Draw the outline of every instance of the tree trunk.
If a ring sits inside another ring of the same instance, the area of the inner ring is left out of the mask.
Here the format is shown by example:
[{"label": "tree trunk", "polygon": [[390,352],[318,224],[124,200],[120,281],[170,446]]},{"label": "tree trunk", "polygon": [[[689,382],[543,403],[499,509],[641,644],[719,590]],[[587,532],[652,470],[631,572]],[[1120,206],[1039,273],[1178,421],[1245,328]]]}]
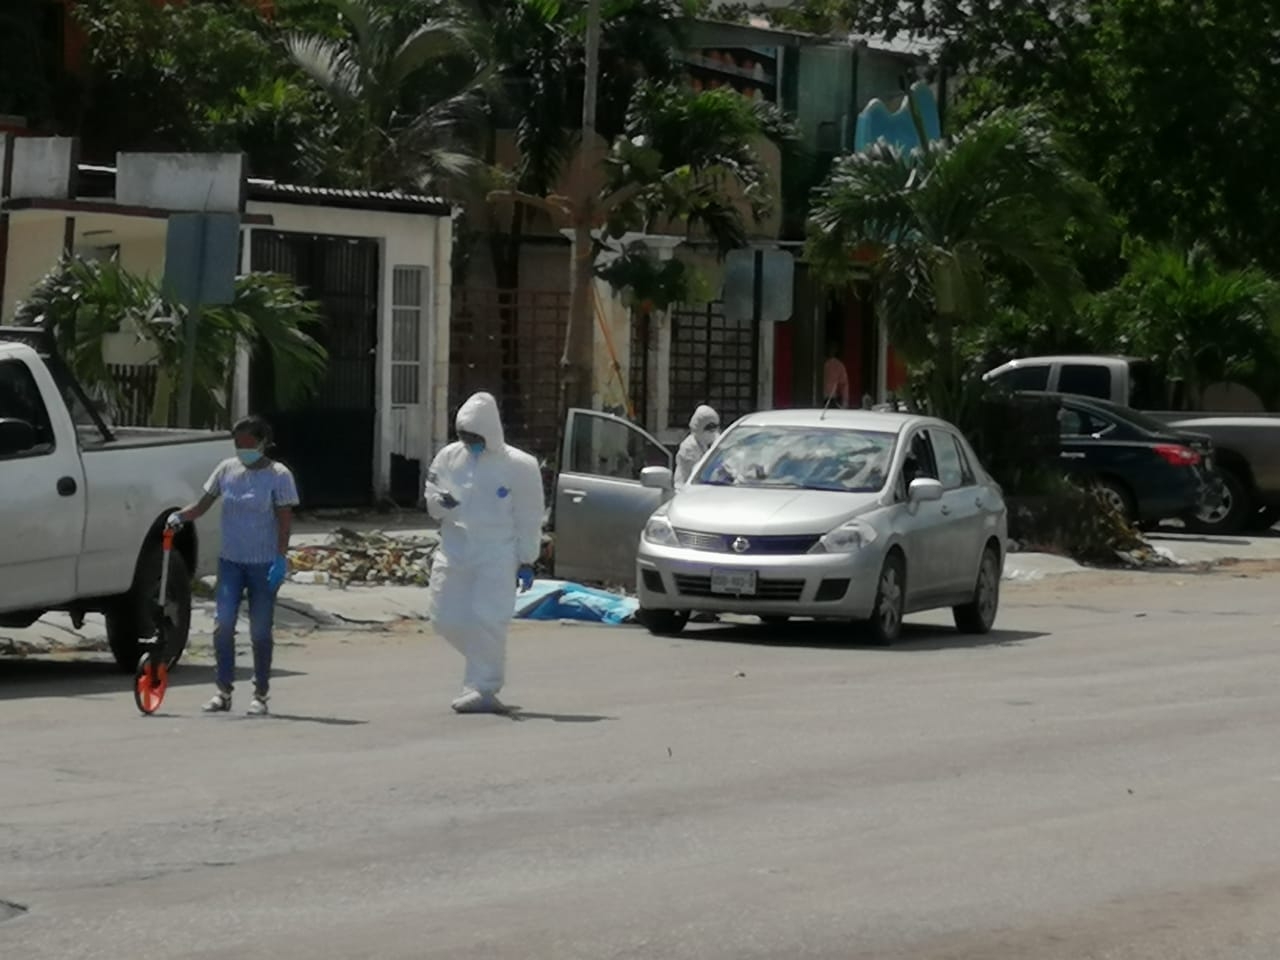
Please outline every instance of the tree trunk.
[{"label": "tree trunk", "polygon": [[585,39],[585,67],[582,130],[577,163],[574,233],[570,276],[571,287],[570,312],[562,361],[562,412],[572,406],[590,407],[592,399],[594,356],[593,240],[592,235],[595,207],[591,193],[591,156],[596,140],[596,107],[599,73],[599,51],[601,39],[601,0],[588,0]]},{"label": "tree trunk", "polygon": [[592,407],[593,394],[594,343],[593,247],[589,209],[579,214],[575,221],[570,273],[571,293],[565,348],[562,360],[563,393],[563,407]]}]

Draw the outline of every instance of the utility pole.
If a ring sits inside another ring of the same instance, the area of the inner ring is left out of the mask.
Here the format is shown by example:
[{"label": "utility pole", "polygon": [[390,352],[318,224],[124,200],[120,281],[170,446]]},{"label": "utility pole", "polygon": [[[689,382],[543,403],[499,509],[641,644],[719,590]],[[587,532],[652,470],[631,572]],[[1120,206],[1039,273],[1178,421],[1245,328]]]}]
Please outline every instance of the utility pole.
[{"label": "utility pole", "polygon": [[596,137],[597,94],[599,78],[599,57],[601,38],[601,0],[588,0],[585,40],[585,68],[581,133],[576,174],[573,234],[570,277],[571,291],[569,318],[562,362],[562,408],[591,405],[594,363],[593,231],[595,217],[594,176],[592,166]]}]

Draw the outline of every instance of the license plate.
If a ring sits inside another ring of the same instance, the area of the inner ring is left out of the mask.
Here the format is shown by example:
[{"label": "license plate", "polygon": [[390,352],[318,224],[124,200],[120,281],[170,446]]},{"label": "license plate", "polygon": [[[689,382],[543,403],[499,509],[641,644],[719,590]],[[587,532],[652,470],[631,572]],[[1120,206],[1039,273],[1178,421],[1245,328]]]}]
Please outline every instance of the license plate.
[{"label": "license plate", "polygon": [[711,582],[710,589],[713,594],[740,596],[747,596],[756,594],[756,585],[757,575],[755,571],[730,570],[713,570],[711,574]]}]

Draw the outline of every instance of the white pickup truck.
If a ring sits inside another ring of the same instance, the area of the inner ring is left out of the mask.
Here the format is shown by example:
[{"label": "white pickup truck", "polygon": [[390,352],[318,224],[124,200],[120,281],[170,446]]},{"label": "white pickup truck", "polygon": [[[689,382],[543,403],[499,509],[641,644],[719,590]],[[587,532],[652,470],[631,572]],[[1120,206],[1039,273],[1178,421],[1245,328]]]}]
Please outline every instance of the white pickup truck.
[{"label": "white pickup truck", "polygon": [[[161,562],[161,531],[168,513],[194,501],[215,465],[235,452],[230,435],[205,431],[115,428],[103,421],[41,330],[0,329],[0,628],[28,626],[49,610],[69,611],[78,626],[88,612],[105,614],[110,650],[121,667],[133,671],[139,657],[139,640],[154,635]],[[172,649],[180,655],[189,631],[192,578],[210,572],[218,554],[219,517],[212,510],[197,527],[188,524],[176,538],[165,601],[175,629]]]}]

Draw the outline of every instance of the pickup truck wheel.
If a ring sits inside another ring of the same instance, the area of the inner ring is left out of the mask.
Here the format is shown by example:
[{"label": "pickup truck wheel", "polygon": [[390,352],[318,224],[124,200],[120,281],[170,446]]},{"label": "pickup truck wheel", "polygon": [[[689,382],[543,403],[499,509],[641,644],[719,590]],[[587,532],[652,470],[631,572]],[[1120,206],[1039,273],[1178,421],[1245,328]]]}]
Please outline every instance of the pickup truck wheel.
[{"label": "pickup truck wheel", "polygon": [[1194,532],[1206,534],[1234,534],[1240,532],[1255,511],[1253,498],[1243,482],[1230,470],[1217,470],[1218,476],[1223,481],[1224,489],[1221,503],[1215,507],[1202,510],[1190,517],[1187,522],[1188,528]]},{"label": "pickup truck wheel", "polygon": [[[156,609],[163,553],[158,543],[147,549],[139,563],[133,586],[106,615],[107,637],[112,654],[121,669],[133,673],[142,651],[139,641],[156,636]],[[191,576],[184,557],[176,550],[171,553],[166,606],[174,628],[168,643],[169,667],[176,666],[184,651],[189,637],[192,602]]]}]

